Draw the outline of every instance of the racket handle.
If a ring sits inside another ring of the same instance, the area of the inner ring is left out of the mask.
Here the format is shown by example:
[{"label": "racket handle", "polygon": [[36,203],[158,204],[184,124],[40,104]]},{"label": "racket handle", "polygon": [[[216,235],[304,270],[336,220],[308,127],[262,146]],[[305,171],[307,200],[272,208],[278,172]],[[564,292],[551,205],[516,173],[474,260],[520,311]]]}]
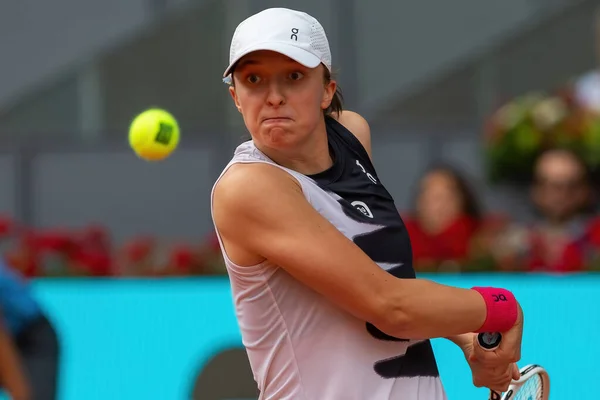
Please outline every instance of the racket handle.
[{"label": "racket handle", "polygon": [[491,333],[487,333],[479,333],[478,338],[478,343],[484,350],[491,351],[495,350],[499,346],[502,339],[502,335],[498,332]]},{"label": "racket handle", "polygon": [[[478,343],[484,350],[488,351],[492,351],[496,349],[499,345],[502,339],[502,335],[497,332],[493,333],[479,333],[478,338]],[[489,400],[502,400],[501,394],[493,390],[490,390]]]}]

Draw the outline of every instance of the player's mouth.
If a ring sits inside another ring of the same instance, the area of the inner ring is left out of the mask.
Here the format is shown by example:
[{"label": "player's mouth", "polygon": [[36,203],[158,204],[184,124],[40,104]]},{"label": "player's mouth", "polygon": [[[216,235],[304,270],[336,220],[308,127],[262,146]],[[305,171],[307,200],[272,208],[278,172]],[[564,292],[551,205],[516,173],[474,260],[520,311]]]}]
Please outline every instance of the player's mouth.
[{"label": "player's mouth", "polygon": [[275,123],[279,123],[289,121],[293,120],[292,119],[287,117],[272,117],[268,118],[264,118],[263,120],[263,123],[270,123],[268,124]]}]

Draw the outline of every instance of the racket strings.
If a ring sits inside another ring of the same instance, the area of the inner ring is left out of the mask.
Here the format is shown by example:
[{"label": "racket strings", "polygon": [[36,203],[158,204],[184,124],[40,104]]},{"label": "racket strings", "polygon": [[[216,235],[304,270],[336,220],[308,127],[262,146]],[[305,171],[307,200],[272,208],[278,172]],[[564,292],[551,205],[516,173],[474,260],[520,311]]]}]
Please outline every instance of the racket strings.
[{"label": "racket strings", "polygon": [[543,381],[540,376],[537,374],[527,380],[520,388],[516,394],[513,400],[544,400],[544,392]]}]

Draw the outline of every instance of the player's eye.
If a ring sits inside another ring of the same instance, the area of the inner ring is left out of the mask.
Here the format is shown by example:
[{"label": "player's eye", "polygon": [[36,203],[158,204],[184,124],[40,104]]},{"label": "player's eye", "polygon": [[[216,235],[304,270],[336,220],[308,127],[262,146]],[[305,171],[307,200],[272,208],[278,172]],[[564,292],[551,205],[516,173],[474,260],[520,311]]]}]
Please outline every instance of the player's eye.
[{"label": "player's eye", "polygon": [[254,74],[252,74],[247,77],[247,81],[252,84],[256,84],[260,82],[260,80],[261,80],[259,76]]},{"label": "player's eye", "polygon": [[304,76],[301,72],[297,72],[297,71],[289,74],[289,79],[296,81],[302,79]]}]

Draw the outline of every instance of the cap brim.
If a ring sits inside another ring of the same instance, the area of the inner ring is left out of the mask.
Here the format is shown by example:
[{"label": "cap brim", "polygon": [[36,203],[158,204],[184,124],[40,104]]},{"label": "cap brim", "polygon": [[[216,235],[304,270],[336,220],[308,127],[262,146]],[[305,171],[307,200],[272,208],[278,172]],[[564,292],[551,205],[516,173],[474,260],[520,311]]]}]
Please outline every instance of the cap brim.
[{"label": "cap brim", "polygon": [[269,42],[265,43],[260,43],[250,47],[241,52],[230,64],[223,74],[224,78],[230,75],[232,69],[239,60],[245,56],[253,52],[262,50],[273,51],[279,53],[288,57],[308,68],[315,68],[322,62],[319,58],[313,54],[299,47],[285,43],[277,42]]}]

